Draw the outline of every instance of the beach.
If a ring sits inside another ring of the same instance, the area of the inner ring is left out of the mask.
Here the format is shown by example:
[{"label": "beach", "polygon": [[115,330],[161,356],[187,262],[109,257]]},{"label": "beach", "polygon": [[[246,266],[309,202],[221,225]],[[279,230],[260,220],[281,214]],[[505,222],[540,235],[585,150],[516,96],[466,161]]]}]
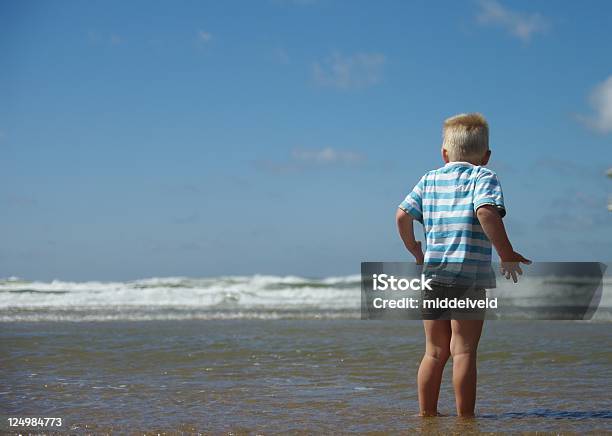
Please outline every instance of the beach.
[{"label": "beach", "polygon": [[[612,434],[612,69],[609,58],[612,23],[612,2],[534,2],[511,0],[349,2],[334,0],[197,1],[0,1],[0,147],[2,166],[0,182],[0,435],[82,435],[461,434]],[[448,358],[437,397],[443,359],[454,354],[457,401],[453,390],[453,359]],[[423,319],[444,321],[427,326],[427,356]]]},{"label": "beach", "polygon": [[62,417],[63,427],[37,431],[86,432],[204,432],[215,433],[336,432],[409,431],[450,432],[492,431],[612,432],[612,400],[608,392],[612,381],[612,331],[609,323],[577,321],[487,321],[480,347],[477,419],[468,420],[455,418],[449,361],[440,396],[440,411],[449,416],[433,418],[417,418],[416,371],[424,348],[420,321],[364,321],[356,319],[218,319],[214,320],[76,321],[1,322],[0,326],[2,378],[0,393],[3,432],[25,431],[8,427],[7,417]]}]

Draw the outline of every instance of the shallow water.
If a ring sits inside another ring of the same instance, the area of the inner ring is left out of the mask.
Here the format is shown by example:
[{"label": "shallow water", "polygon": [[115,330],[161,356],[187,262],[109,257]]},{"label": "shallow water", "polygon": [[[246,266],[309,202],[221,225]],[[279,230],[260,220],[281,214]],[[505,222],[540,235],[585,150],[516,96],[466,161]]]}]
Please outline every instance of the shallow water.
[{"label": "shallow water", "polygon": [[440,411],[449,416],[433,418],[418,418],[415,378],[423,347],[422,326],[418,321],[385,322],[352,320],[194,320],[190,321],[148,321],[0,323],[0,395],[1,431],[9,430],[6,417],[62,417],[62,431],[117,431],[168,432],[172,431],[249,432],[409,431],[445,432],[498,431],[612,432],[612,349],[612,331],[608,323],[533,321],[487,321],[480,347],[477,418],[469,420],[454,417],[454,399],[450,382],[451,368],[447,366],[440,398]]}]

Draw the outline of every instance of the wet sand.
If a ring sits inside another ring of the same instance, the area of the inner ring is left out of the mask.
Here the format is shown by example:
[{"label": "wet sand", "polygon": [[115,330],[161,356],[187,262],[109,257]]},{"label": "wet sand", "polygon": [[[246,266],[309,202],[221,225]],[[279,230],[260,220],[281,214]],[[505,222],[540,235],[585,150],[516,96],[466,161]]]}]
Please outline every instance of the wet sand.
[{"label": "wet sand", "polygon": [[476,419],[467,420],[454,417],[454,399],[450,382],[451,366],[447,366],[440,397],[440,411],[448,416],[432,418],[417,418],[416,371],[424,348],[420,321],[300,320],[196,320],[192,321],[22,322],[0,324],[1,367],[0,390],[1,431],[18,431],[24,428],[8,428],[8,417],[62,417],[62,432],[104,431],[272,433],[294,431],[321,432],[419,431],[436,432],[512,432],[535,431],[560,432],[612,432],[612,350],[612,330],[609,323],[546,321],[486,321],[479,354],[479,383]]}]

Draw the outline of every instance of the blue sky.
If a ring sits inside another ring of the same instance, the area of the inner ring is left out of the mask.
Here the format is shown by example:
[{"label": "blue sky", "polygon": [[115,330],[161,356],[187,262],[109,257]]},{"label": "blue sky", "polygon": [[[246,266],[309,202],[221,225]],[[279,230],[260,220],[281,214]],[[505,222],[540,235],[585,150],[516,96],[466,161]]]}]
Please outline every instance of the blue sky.
[{"label": "blue sky", "polygon": [[394,209],[425,171],[440,166],[441,122],[454,113],[481,111],[491,125],[492,168],[498,171],[508,208],[506,223],[515,249],[535,260],[611,260],[612,216],[606,208],[612,185],[605,172],[612,164],[612,3],[607,1],[577,2],[518,1],[414,2],[397,1],[263,0],[259,1],[0,2],[0,211],[0,277],[17,276],[33,279],[108,280],[177,275],[202,276],[257,273],[317,276],[358,274],[360,261],[410,260],[395,232]]}]

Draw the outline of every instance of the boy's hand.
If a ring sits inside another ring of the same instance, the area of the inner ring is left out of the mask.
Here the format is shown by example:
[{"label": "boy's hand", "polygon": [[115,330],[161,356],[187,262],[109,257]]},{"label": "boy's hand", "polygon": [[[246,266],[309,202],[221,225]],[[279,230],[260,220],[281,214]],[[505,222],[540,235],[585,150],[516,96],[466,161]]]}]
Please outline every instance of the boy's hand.
[{"label": "boy's hand", "polygon": [[408,247],[409,246],[406,247],[409,251],[415,258],[416,264],[421,266],[424,262],[424,254],[422,250],[422,246],[420,241],[415,241],[415,245]]},{"label": "boy's hand", "polygon": [[501,262],[500,270],[502,274],[509,280],[511,276],[513,281],[516,284],[518,280],[517,273],[522,276],[522,270],[519,263],[527,264],[528,265],[533,263],[517,252],[513,251],[511,254],[502,257]]}]

